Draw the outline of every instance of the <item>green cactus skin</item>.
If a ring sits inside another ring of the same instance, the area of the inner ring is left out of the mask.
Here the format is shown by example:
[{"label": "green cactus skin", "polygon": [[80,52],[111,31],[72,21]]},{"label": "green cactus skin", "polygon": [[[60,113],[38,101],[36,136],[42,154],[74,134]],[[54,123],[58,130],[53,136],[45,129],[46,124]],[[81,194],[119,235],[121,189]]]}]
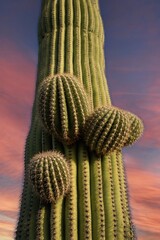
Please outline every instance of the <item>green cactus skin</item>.
[{"label": "green cactus skin", "polygon": [[54,202],[62,196],[64,196],[67,192],[69,188],[70,179],[69,172],[69,168],[68,168],[66,160],[62,154],[56,151],[48,151],[46,152],[40,153],[35,155],[30,161],[29,168],[29,174],[31,182],[35,190],[38,194],[41,200],[47,202]]},{"label": "green cactus skin", "polygon": [[[131,240],[135,239],[135,235],[131,217],[128,199],[127,187],[121,150],[116,150],[106,155],[97,157],[93,152],[90,152],[81,139],[73,145],[68,146],[57,141],[55,137],[44,131],[39,120],[38,105],[38,93],[41,83],[49,76],[66,73],[76,76],[86,92],[92,112],[103,106],[111,107],[111,103],[105,75],[104,49],[103,51],[104,39],[103,26],[98,4],[98,0],[43,0],[39,22],[38,38],[39,42],[38,70],[36,86],[35,99],[32,112],[31,127],[26,142],[25,154],[24,183],[21,201],[19,220],[17,226],[15,239],[18,240],[122,240]],[[63,152],[68,162],[70,171],[70,189],[65,198],[60,198],[55,202],[46,204],[41,202],[39,197],[35,193],[29,178],[28,172],[28,168],[30,161],[37,153],[54,150]]]},{"label": "green cactus skin", "polygon": [[74,143],[79,137],[81,133],[81,129],[84,127],[86,117],[89,113],[89,106],[87,97],[83,88],[79,83],[77,78],[69,74],[58,74],[52,77],[49,77],[42,82],[39,92],[38,96],[39,108],[39,114],[43,124],[44,128],[50,132],[61,141],[69,145]]}]

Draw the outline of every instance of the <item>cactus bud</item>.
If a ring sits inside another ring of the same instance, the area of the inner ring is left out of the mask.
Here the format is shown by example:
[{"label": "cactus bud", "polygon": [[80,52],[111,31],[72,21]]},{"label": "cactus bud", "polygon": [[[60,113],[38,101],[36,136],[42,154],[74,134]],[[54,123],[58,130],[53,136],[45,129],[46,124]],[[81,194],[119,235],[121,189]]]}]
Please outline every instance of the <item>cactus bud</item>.
[{"label": "cactus bud", "polygon": [[93,114],[89,116],[85,124],[84,137],[86,144],[90,149],[90,150],[95,151],[97,155],[104,155],[109,152],[112,151],[117,150],[123,147],[125,142],[128,137],[130,129],[130,125],[128,120],[123,110],[120,109],[115,107],[102,107],[98,109],[93,113]]},{"label": "cactus bud", "polygon": [[59,197],[64,196],[67,192],[69,188],[70,178],[69,173],[69,169],[66,161],[62,154],[56,151],[47,151],[49,152],[45,152],[37,154],[31,159],[29,166],[29,176],[32,184],[35,190],[43,202],[55,202]]},{"label": "cactus bud", "polygon": [[88,102],[87,97],[83,88],[78,81],[77,77],[67,74],[57,74],[52,77],[48,77],[47,79],[43,81],[40,87],[39,94],[39,112],[42,123],[45,129],[54,134],[59,141],[64,142],[69,145],[75,142],[79,137],[81,130],[85,123],[86,117],[89,112],[89,106]]}]

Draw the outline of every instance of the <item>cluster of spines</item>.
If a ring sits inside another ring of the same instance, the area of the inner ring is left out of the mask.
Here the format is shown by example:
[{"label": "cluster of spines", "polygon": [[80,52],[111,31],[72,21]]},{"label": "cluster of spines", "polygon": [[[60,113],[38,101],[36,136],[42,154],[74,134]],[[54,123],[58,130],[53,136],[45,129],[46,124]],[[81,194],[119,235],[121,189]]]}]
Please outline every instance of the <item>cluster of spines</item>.
[{"label": "cluster of spines", "polygon": [[78,139],[80,135],[86,120],[86,117],[89,113],[89,106],[87,97],[83,88],[76,77],[69,74],[58,74],[48,78],[42,82],[39,92],[38,104],[39,110],[39,114],[44,128],[54,135],[58,140],[63,142],[68,145],[74,143]]},{"label": "cluster of spines", "polygon": [[97,155],[104,155],[115,150],[119,150],[123,147],[131,144],[135,141],[141,136],[143,129],[143,125],[140,119],[135,115],[116,107],[111,106],[109,107],[103,107],[99,108],[92,114],[88,118],[85,125],[84,132],[84,139],[87,145],[91,151],[95,151]]},{"label": "cluster of spines", "polygon": [[35,191],[43,202],[56,202],[60,197],[65,195],[67,192],[69,188],[70,182],[70,177],[68,165],[65,159],[62,154],[56,151],[47,151],[49,152],[45,152],[37,154],[31,159],[29,166],[29,173],[30,179]]}]

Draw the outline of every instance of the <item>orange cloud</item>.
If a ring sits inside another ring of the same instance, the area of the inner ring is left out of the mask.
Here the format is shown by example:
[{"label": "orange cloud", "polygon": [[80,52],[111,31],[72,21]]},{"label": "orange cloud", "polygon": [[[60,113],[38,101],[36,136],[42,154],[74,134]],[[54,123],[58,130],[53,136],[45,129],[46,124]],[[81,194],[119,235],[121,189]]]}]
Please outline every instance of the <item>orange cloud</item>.
[{"label": "orange cloud", "polygon": [[0,122],[0,130],[1,134],[0,143],[0,150],[1,154],[0,163],[0,174],[1,178],[0,193],[1,194],[0,201],[0,229],[2,240],[9,240],[13,239],[13,232],[15,228],[16,221],[19,204],[19,199],[22,183],[22,177],[24,157],[24,152],[25,138],[27,134],[29,126],[34,91],[36,66],[32,58],[19,50],[12,44],[6,40],[7,41],[2,41],[2,49],[0,58],[1,86],[1,94],[0,98],[1,103],[0,108],[1,115]]},{"label": "orange cloud", "polygon": [[[153,239],[153,235],[158,236],[160,233],[159,222],[160,224],[160,216],[159,212],[160,210],[160,189],[159,187],[160,183],[158,174],[153,174],[155,173],[150,172],[144,168],[143,169],[137,164],[137,160],[132,158],[127,155],[125,156],[126,162],[128,179],[130,194],[130,200],[133,211],[133,213],[134,221],[137,227],[139,234],[139,238],[137,238],[141,240],[143,239],[148,240]],[[160,238],[154,238],[154,240],[158,239]],[[147,232],[147,236],[145,236],[146,234]]]},{"label": "orange cloud", "polygon": [[145,91],[141,92],[141,89],[139,92],[135,92],[129,91],[125,85],[123,91],[119,91],[113,92],[113,102],[114,104],[119,106],[138,115],[143,120],[144,124],[144,132],[142,137],[138,142],[138,146],[159,148],[160,146],[160,137],[159,139],[160,126],[159,121],[160,123],[160,115],[159,96],[160,82],[158,76],[159,73],[156,73],[156,75],[148,84],[144,85]]},{"label": "orange cloud", "polygon": [[1,156],[0,162],[1,166],[0,171],[1,176],[9,176],[14,179],[21,176],[23,163],[24,141],[25,137],[26,137],[29,125],[31,108],[33,100],[34,89],[35,79],[35,66],[32,58],[26,57],[24,53],[17,50],[16,46],[15,46],[6,40],[2,42],[2,48],[0,60],[1,84],[1,102],[0,109],[1,115],[0,122],[1,140],[0,138]]},{"label": "orange cloud", "polygon": [[0,228],[1,238],[4,240],[13,240],[13,224],[12,223],[0,222],[1,226]]},{"label": "orange cloud", "polygon": [[14,186],[14,190],[9,188],[7,189],[1,189],[0,208],[0,231],[2,239],[10,240],[13,239],[13,233],[15,229],[16,222],[17,216],[17,210],[19,206],[19,200],[18,202],[19,196],[19,188],[18,188]]}]

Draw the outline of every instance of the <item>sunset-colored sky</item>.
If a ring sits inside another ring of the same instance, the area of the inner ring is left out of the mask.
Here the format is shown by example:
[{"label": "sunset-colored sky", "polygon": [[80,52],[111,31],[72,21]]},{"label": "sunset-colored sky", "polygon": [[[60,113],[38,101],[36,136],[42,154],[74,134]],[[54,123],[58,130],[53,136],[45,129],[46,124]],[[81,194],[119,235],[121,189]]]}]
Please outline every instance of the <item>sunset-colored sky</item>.
[{"label": "sunset-colored sky", "polygon": [[[160,155],[160,0],[100,0],[101,11],[104,23],[105,33],[105,42],[106,72],[111,96],[113,104],[130,111],[140,116],[144,120],[145,131],[143,137],[133,146],[123,150],[128,177],[131,207],[138,238],[140,240],[160,240],[160,165],[159,161]],[[0,161],[0,240],[9,240],[13,239],[18,214],[19,198],[22,189],[24,144],[29,128],[36,76],[38,43],[37,42],[37,24],[40,8],[41,0],[7,0],[1,1],[0,14],[0,111],[1,115],[0,120],[0,152],[1,156]]]}]

